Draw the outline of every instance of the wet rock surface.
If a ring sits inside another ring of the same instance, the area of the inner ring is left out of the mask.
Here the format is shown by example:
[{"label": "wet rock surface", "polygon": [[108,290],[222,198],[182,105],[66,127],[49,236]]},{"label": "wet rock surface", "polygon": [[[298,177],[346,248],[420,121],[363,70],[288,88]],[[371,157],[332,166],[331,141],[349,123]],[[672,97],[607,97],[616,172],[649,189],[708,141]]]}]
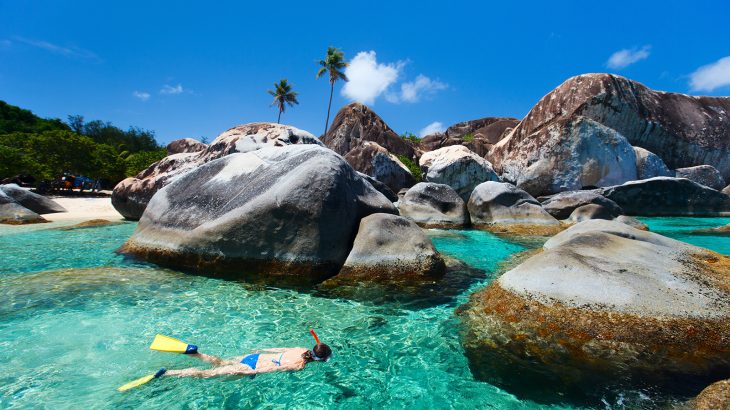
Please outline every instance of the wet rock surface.
[{"label": "wet rock surface", "polygon": [[272,283],[293,284],[318,282],[336,274],[344,263],[362,218],[373,213],[398,213],[392,203],[358,175],[341,157],[330,150],[316,145],[290,145],[283,147],[271,147],[245,153],[232,154],[206,164],[184,174],[162,189],[153,197],[143,215],[135,232],[122,248],[121,252],[162,265],[215,275]]},{"label": "wet rock surface", "polygon": [[637,230],[615,221],[591,220],[577,224],[547,241],[542,252],[528,259],[473,295],[458,311],[463,327],[462,340],[474,377],[500,386],[519,396],[543,402],[557,402],[572,398],[597,403],[607,390],[619,386],[648,386],[693,395],[709,383],[730,371],[730,352],[726,349],[730,334],[730,258],[652,233]]}]

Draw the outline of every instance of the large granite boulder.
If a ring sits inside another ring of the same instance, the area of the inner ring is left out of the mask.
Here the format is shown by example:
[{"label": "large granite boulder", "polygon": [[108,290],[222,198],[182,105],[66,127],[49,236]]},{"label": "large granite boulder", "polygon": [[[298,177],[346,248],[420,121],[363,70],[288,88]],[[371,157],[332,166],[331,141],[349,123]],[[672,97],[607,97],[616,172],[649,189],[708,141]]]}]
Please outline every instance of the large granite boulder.
[{"label": "large granite boulder", "polygon": [[517,395],[541,401],[567,400],[571,397],[591,398],[597,404],[610,387],[672,386],[686,393],[695,394],[715,378],[730,373],[730,352],[727,348],[730,333],[730,257],[611,221],[591,220],[577,224],[546,241],[542,252],[528,259],[473,295],[459,311],[463,326],[463,344],[475,378],[496,384]]},{"label": "large granite boulder", "polygon": [[336,115],[327,133],[320,139],[324,144],[339,154],[345,156],[353,149],[359,146],[366,141],[373,141],[391,153],[397,155],[402,155],[412,160],[416,157],[414,148],[409,142],[399,136],[373,111],[361,103],[352,103],[343,107]]},{"label": "large granite boulder", "polygon": [[407,191],[399,203],[399,210],[401,215],[414,221],[420,226],[426,228],[458,228],[463,227],[469,223],[469,217],[464,200],[449,185],[423,182],[417,184]]},{"label": "large granite boulder", "polygon": [[134,233],[120,251],[165,266],[264,281],[296,284],[318,282],[337,273],[346,259],[361,219],[371,213],[398,213],[392,203],[358,175],[344,159],[329,149],[315,145],[289,145],[280,148],[270,147],[244,153],[231,154],[198,167],[180,176],[156,193],[150,201]]},{"label": "large granite boulder", "polygon": [[435,249],[430,238],[423,231],[419,226],[409,219],[396,215],[376,213],[362,219],[352,248],[338,276],[357,277],[370,280],[406,280],[410,278],[428,278],[432,279],[441,277],[445,272],[446,265],[443,259]]},{"label": "large granite boulder", "polygon": [[659,176],[674,176],[673,172],[665,164],[657,155],[641,147],[633,147],[636,155],[637,179],[647,179]]},{"label": "large granite boulder", "polygon": [[627,215],[642,216],[730,216],[730,196],[684,178],[657,177],[639,181],[631,181],[624,184],[600,189],[597,192],[618,204]]},{"label": "large granite boulder", "polygon": [[445,133],[432,134],[424,137],[419,144],[419,148],[425,152],[434,150],[448,146],[457,145],[463,145],[481,157],[487,155],[491,147],[505,136],[507,135],[506,131],[515,127],[519,123],[518,119],[506,117],[488,117],[480,119],[462,122],[453,125],[448,128]]},{"label": "large granite boulder", "polygon": [[438,149],[422,155],[419,162],[420,167],[427,169],[425,176],[425,181],[449,185],[466,201],[473,190],[479,184],[486,181],[500,181],[499,177],[494,171],[490,163],[465,147],[458,145]]},{"label": "large granite boulder", "polygon": [[532,195],[545,195],[566,191],[614,185],[637,179],[636,158],[633,148],[624,136],[614,130],[586,117],[577,116],[548,123],[542,128],[536,129],[527,136],[521,139],[516,136],[523,134],[522,125],[527,119],[518,125],[509,136],[494,146],[488,158],[499,162],[503,180],[511,182]]},{"label": "large granite boulder", "polygon": [[116,210],[127,219],[136,220],[140,218],[152,196],[160,189],[168,184],[175,178],[203,164],[230,154],[248,152],[270,146],[281,147],[294,144],[307,144],[322,145],[316,137],[305,131],[289,126],[270,123],[252,123],[231,128],[220,135],[204,150],[193,152],[183,152],[170,155],[155,163],[134,177],[127,178],[119,183],[114,189],[112,196],[112,203]]},{"label": "large granite boulder", "polygon": [[730,185],[726,186],[724,189],[723,188],[721,192],[727,195],[730,195]]},{"label": "large granite boulder", "polygon": [[552,234],[558,232],[561,228],[560,222],[544,210],[538,201],[526,192],[508,183],[489,181],[476,186],[469,199],[467,205],[472,224],[478,228],[499,232],[528,233],[537,235]]},{"label": "large granite boulder", "polygon": [[591,203],[591,204],[582,205],[574,210],[567,219],[572,223],[578,223],[587,220],[595,219],[612,220],[619,216],[613,213],[612,210],[601,205]]},{"label": "large granite boulder", "polygon": [[575,209],[582,206],[590,204],[600,205],[607,209],[612,213],[614,217],[623,213],[622,209],[613,201],[603,196],[599,193],[594,191],[567,191],[552,196],[542,202],[542,207],[551,215],[557,219],[562,220],[568,218]]},{"label": "large granite boulder", "polygon": [[26,208],[19,204],[2,190],[0,190],[0,223],[16,225],[24,224],[48,222],[38,214]]},{"label": "large granite boulder", "polygon": [[692,410],[723,410],[730,409],[730,379],[726,379],[718,381],[703,389],[701,393],[689,403]]},{"label": "large granite boulder", "polygon": [[201,142],[191,138],[184,138],[182,139],[174,140],[167,145],[166,148],[168,155],[172,155],[182,153],[193,153],[202,151],[208,148],[207,144]]},{"label": "large granite boulder", "polygon": [[345,156],[345,160],[356,170],[372,177],[388,186],[392,191],[397,192],[401,189],[410,187],[414,185],[416,181],[407,167],[394,155],[384,148],[374,142],[368,141],[364,141],[358,146],[349,151]]},{"label": "large granite boulder", "polygon": [[16,184],[6,184],[4,185],[0,185],[0,191],[1,191],[15,202],[24,207],[37,214],[45,214],[67,212],[66,209],[54,201],[41,195],[39,195],[21,187]]},{"label": "large granite boulder", "polygon": [[725,185],[725,181],[717,169],[709,165],[700,165],[696,166],[683,168],[679,168],[675,170],[675,176],[678,178],[686,178],[699,184],[707,186],[718,191],[723,190]]},{"label": "large granite boulder", "polygon": [[[544,130],[554,123],[584,117],[593,120],[625,137],[632,145],[644,148],[656,154],[672,169],[704,164],[711,165],[718,169],[725,179],[730,179],[730,97],[698,97],[682,94],[654,91],[637,82],[619,76],[607,74],[586,74],[570,78],[539,101],[510,135],[493,148],[489,158],[498,170],[502,169],[504,160],[513,160],[514,151],[525,152],[520,146],[536,144],[529,141],[535,138],[545,140]],[[552,132],[560,134],[555,139],[565,139],[571,130],[552,127]]]},{"label": "large granite boulder", "polygon": [[357,174],[372,185],[375,189],[381,193],[392,202],[396,202],[399,200],[399,196],[391,190],[388,186],[374,178],[368,175],[361,172],[357,172]]}]

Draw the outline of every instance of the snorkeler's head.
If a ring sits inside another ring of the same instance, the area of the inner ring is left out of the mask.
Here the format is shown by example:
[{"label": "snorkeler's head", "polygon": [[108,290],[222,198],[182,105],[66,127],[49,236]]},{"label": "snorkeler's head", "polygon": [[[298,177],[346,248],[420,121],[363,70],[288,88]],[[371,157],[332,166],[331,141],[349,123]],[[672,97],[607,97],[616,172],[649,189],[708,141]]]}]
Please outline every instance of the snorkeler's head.
[{"label": "snorkeler's head", "polygon": [[311,355],[310,356],[311,360],[318,361],[325,361],[329,359],[332,353],[331,349],[327,344],[321,343],[317,335],[312,328],[310,331],[315,340],[316,344],[311,351]]}]

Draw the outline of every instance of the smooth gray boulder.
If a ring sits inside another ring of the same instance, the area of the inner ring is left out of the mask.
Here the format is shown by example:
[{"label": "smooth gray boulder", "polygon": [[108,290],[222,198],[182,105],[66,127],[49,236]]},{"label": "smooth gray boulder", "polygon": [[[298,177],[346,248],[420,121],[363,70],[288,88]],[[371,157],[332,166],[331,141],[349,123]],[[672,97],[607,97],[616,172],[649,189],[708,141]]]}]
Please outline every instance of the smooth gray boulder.
[{"label": "smooth gray boulder", "polygon": [[9,197],[14,201],[23,207],[28,209],[33,212],[39,214],[43,214],[67,212],[67,210],[54,201],[41,195],[36,194],[20,187],[16,184],[7,184],[3,185],[0,185],[0,191],[4,192]]},{"label": "smooth gray boulder", "polygon": [[431,240],[420,227],[410,220],[400,216],[380,213],[375,213],[362,219],[352,248],[338,276],[355,276],[370,279],[400,279],[412,277],[438,278],[445,273],[446,266],[444,260],[434,247]]},{"label": "smooth gray boulder", "polygon": [[613,220],[623,223],[628,225],[636,229],[645,231],[649,231],[649,227],[638,219],[634,217],[625,215],[620,215]]},{"label": "smooth gray boulder", "polygon": [[730,195],[730,185],[728,185],[728,186],[724,188],[721,192],[727,195]]},{"label": "smooth gray boulder", "polygon": [[449,185],[466,201],[474,188],[479,184],[486,181],[501,181],[488,161],[461,145],[454,145],[445,147],[422,154],[419,163],[420,167],[427,169],[425,176],[426,181]]},{"label": "smooth gray boulder", "polygon": [[374,178],[368,175],[361,172],[357,172],[358,175],[370,183],[375,189],[383,194],[387,198],[392,202],[397,202],[399,199],[398,195],[393,192],[388,186]]},{"label": "smooth gray boulder", "polygon": [[458,228],[469,224],[469,216],[466,209],[466,205],[462,198],[449,185],[423,182],[415,185],[407,191],[399,203],[399,210],[401,215],[414,221],[420,226],[426,228]]},{"label": "smooth gray boulder", "polygon": [[545,400],[547,396],[563,399],[572,395],[591,396],[595,400],[600,399],[608,386],[680,386],[690,389],[705,385],[718,375],[730,373],[730,351],[726,348],[730,335],[730,288],[727,281],[730,270],[730,257],[652,233],[641,231],[615,221],[589,220],[580,223],[556,235],[545,243],[542,251],[509,271],[485,288],[472,295],[468,304],[458,309],[463,326],[463,344],[473,373],[477,379],[494,383],[519,396]]},{"label": "smooth gray boulder", "polygon": [[[234,127],[222,133],[206,148],[201,151],[189,152],[197,148],[185,149],[181,152],[167,156],[133,177],[126,178],[115,187],[112,194],[112,204],[118,212],[127,219],[136,220],[140,218],[152,196],[160,189],[168,184],[181,175],[206,163],[233,153],[241,153],[248,152],[271,146],[278,147],[300,144],[324,146],[313,134],[293,127],[279,124],[267,123],[251,123]],[[179,148],[173,147],[173,151]]]},{"label": "smooth gray boulder", "polygon": [[545,127],[534,130],[524,139],[520,141],[515,137],[522,129],[522,123],[507,137],[495,144],[487,158],[498,162],[503,180],[513,183],[534,196],[547,195],[562,192],[614,185],[637,179],[636,156],[633,148],[624,135],[589,118],[577,116],[551,123]]},{"label": "smooth gray boulder", "polygon": [[675,169],[675,176],[678,178],[685,178],[697,183],[719,191],[723,189],[725,185],[725,181],[719,171],[710,165],[701,165],[697,166],[682,168]]},{"label": "smooth gray boulder", "polygon": [[639,216],[730,216],[730,196],[684,178],[657,177],[646,180],[631,181],[624,184],[601,189],[597,192],[618,204],[623,210],[626,215]]},{"label": "smooth gray boulder", "polygon": [[557,219],[561,220],[569,217],[573,211],[579,207],[589,204],[593,204],[600,205],[607,209],[612,213],[614,217],[623,213],[621,207],[611,200],[594,191],[568,191],[551,196],[542,202],[542,207],[550,214]]},{"label": "smooth gray boulder", "polygon": [[371,141],[364,141],[358,146],[354,148],[344,156],[345,160],[356,170],[372,177],[388,186],[394,192],[413,186],[416,182],[413,176],[407,167],[394,155],[390,153],[384,148],[376,143]]},{"label": "smooth gray boulder", "polygon": [[478,185],[472,193],[467,205],[472,224],[476,227],[491,230],[531,233],[539,234],[554,233],[561,229],[560,222],[543,209],[539,202],[526,192],[508,183],[489,181]]},{"label": "smooth gray boulder", "polygon": [[271,147],[245,153],[232,154],[208,163],[182,175],[154,195],[141,218],[136,230],[120,251],[161,265],[247,279],[286,284],[311,284],[335,275],[343,265],[362,218],[373,213],[398,213],[392,203],[358,175],[346,161],[332,150],[314,145],[291,145],[282,147]]},{"label": "smooth gray boulder", "polygon": [[612,220],[617,216],[609,209],[601,205],[593,204],[586,204],[575,209],[569,216],[568,220],[573,223],[578,223],[587,220],[595,219]]},{"label": "smooth gray boulder", "polygon": [[643,148],[634,146],[633,148],[636,155],[637,179],[647,179],[659,176],[674,176],[672,172],[660,157],[653,153]]},{"label": "smooth gray boulder", "polygon": [[2,190],[0,190],[0,223],[16,225],[24,224],[48,222],[38,214],[28,209],[17,203],[14,199],[10,197]]}]

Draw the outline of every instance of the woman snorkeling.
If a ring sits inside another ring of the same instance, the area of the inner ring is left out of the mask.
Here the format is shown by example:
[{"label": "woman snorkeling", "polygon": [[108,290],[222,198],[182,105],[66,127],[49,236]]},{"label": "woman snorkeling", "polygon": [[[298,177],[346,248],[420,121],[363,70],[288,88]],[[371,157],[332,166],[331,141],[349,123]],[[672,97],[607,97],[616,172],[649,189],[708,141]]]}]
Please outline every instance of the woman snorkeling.
[{"label": "woman snorkeling", "polygon": [[153,379],[165,376],[209,378],[219,376],[242,375],[253,375],[278,371],[294,371],[301,370],[309,363],[316,361],[327,361],[333,352],[328,345],[321,343],[314,330],[309,329],[317,344],[311,349],[298,347],[290,348],[272,348],[259,350],[247,355],[226,360],[218,357],[198,352],[197,346],[188,344],[176,339],[161,335],[157,335],[150,348],[154,350],[186,354],[213,365],[215,367],[209,369],[189,368],[177,370],[171,370],[161,369],[153,375],[149,375],[124,385],[117,390],[124,391],[146,383]]}]

